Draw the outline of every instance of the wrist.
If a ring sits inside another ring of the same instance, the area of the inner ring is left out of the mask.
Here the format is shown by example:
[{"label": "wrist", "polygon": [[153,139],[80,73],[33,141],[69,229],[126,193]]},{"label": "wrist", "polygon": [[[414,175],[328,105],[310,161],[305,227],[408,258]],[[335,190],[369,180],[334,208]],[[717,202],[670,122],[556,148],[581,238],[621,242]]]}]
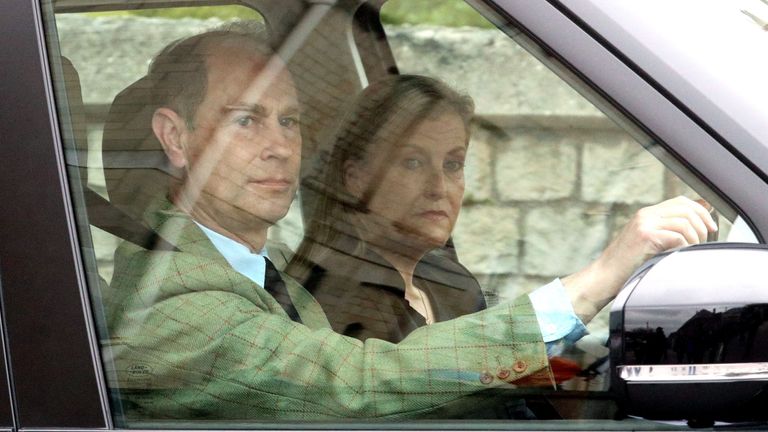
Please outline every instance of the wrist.
[{"label": "wrist", "polygon": [[602,269],[601,261],[597,260],[581,270],[562,279],[562,282],[569,297],[575,313],[586,325],[611,300],[615,291],[612,287],[613,283],[608,280],[606,271]]}]

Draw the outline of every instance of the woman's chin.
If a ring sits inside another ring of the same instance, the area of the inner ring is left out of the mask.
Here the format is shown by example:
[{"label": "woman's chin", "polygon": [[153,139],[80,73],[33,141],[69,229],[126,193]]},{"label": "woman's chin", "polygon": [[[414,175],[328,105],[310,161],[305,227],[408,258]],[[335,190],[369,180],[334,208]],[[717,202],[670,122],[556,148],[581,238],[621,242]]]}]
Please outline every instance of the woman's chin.
[{"label": "woman's chin", "polygon": [[405,243],[412,249],[421,249],[425,253],[433,249],[443,247],[448,240],[449,236],[444,233],[439,233],[420,230],[421,231],[411,230],[406,233],[401,231],[401,234],[405,234],[403,241]]}]

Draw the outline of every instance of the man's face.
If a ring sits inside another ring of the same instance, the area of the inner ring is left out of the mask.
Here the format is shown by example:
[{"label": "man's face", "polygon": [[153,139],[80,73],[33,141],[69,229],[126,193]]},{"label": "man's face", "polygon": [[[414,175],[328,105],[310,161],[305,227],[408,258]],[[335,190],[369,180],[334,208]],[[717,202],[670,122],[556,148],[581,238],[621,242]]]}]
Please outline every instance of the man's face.
[{"label": "man's face", "polygon": [[220,47],[209,56],[207,64],[208,76],[206,94],[194,117],[194,129],[187,128],[181,139],[187,147],[186,167],[187,180],[182,193],[197,221],[211,221],[230,232],[236,233],[268,227],[286,215],[297,188],[300,161],[301,139],[299,121],[299,107],[296,91],[290,75],[281,62],[267,66],[267,60],[246,49],[237,47]]}]

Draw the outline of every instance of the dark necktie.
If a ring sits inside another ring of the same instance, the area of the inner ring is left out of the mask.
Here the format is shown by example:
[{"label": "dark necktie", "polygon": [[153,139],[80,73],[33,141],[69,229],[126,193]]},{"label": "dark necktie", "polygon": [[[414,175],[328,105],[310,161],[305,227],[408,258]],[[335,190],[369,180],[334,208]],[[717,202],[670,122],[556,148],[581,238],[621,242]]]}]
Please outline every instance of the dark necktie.
[{"label": "dark necktie", "polygon": [[285,311],[291,320],[300,323],[302,322],[296,309],[291,300],[285,283],[277,270],[269,259],[265,257],[265,289],[275,298]]}]

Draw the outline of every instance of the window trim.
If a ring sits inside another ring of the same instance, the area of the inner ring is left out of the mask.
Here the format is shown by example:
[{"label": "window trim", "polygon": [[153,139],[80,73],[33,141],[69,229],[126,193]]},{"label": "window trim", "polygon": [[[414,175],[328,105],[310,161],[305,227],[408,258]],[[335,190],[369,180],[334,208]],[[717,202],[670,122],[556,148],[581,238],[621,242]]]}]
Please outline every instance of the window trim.
[{"label": "window trim", "polygon": [[[4,65],[16,73],[0,79],[0,100],[18,102],[0,122],[0,133],[6,145],[0,147],[0,184],[20,186],[12,188],[0,188],[0,197],[4,203],[14,203],[0,212],[0,260],[3,264],[2,285],[11,381],[18,428],[66,427],[73,428],[109,428],[109,419],[96,344],[88,311],[88,303],[84,301],[85,277],[67,178],[54,101],[40,5],[32,1],[12,0],[0,18],[0,26],[7,42],[0,47]],[[37,178],[21,186],[18,180],[27,178],[33,172]]]}]

